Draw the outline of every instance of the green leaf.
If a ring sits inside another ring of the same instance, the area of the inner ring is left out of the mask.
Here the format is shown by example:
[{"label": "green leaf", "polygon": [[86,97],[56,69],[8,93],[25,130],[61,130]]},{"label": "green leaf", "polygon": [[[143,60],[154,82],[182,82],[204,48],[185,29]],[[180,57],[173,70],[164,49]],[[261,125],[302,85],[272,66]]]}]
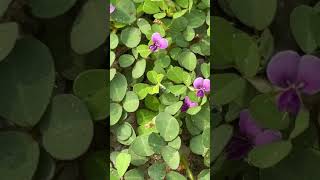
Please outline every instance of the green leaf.
[{"label": "green leaf", "polygon": [[143,4],[143,11],[147,14],[155,14],[161,11],[160,10],[160,9],[157,3],[157,2],[150,0],[145,0]]},{"label": "green leaf", "polygon": [[255,166],[259,168],[268,168],[273,166],[280,162],[283,159],[289,154],[292,148],[292,146],[291,142],[287,141],[279,141],[281,142],[276,142],[269,144],[256,147],[248,153],[248,162]]},{"label": "green leaf", "polygon": [[130,170],[125,174],[124,179],[133,180],[144,180],[144,174],[141,170],[137,169],[132,169]]},{"label": "green leaf", "polygon": [[195,32],[194,29],[188,26],[184,32],[183,31],[183,35],[186,41],[192,41],[195,36]]},{"label": "green leaf", "polygon": [[166,143],[162,137],[157,133],[152,133],[149,135],[148,142],[149,144],[152,148],[154,152],[159,153],[161,152],[161,148],[165,146],[166,144]]},{"label": "green leaf", "polygon": [[155,71],[148,71],[147,76],[148,80],[152,83],[155,84],[159,84],[162,80],[164,76],[163,74],[159,74]]},{"label": "green leaf", "polygon": [[292,139],[298,136],[304,132],[305,130],[309,128],[310,115],[308,110],[306,109],[301,109],[297,117],[296,118],[295,122],[295,126],[293,130],[290,134],[289,138]]},{"label": "green leaf", "polygon": [[41,117],[45,111],[49,102],[54,84],[55,73],[53,59],[49,50],[44,44],[37,40],[32,38],[23,38],[18,40],[15,47],[5,61],[1,62],[0,71],[0,81],[2,85],[0,92],[0,115],[10,121],[20,126],[27,127],[31,127],[38,123]]},{"label": "green leaf", "polygon": [[157,162],[153,164],[148,168],[148,175],[153,179],[164,179],[166,174],[166,167],[164,163],[161,163]]},{"label": "green leaf", "polygon": [[138,60],[132,70],[132,77],[135,79],[137,79],[144,75],[144,74],[146,67],[146,60],[144,59],[140,59],[142,60]]},{"label": "green leaf", "polygon": [[104,43],[108,36],[107,29],[104,24],[106,20],[105,12],[106,13],[105,7],[107,7],[107,2],[98,0],[89,0],[83,7],[80,13],[74,23],[72,29],[70,39],[71,37],[71,46],[74,51],[79,54],[85,54],[90,52],[96,49]]},{"label": "green leaf", "polygon": [[161,19],[165,17],[166,17],[167,14],[165,13],[156,13],[158,14],[154,14],[153,17],[156,19]]},{"label": "green leaf", "polygon": [[133,91],[138,95],[139,99],[140,100],[144,99],[148,94],[149,93],[150,85],[142,83],[137,83],[139,84],[135,84],[133,87]]},{"label": "green leaf", "polygon": [[110,34],[110,49],[114,49],[118,46],[119,42],[119,39],[117,35],[113,32]]},{"label": "green leaf", "polygon": [[193,115],[197,114],[201,109],[201,106],[197,106],[195,107],[189,108],[187,111],[188,114]]},{"label": "green leaf", "polygon": [[260,170],[260,179],[263,180],[282,180],[286,179],[295,180],[300,180],[304,179],[313,180],[317,180],[320,176],[320,172],[317,165],[320,161],[320,153],[318,150],[312,149],[302,149],[300,150],[296,150],[292,152],[289,156],[281,161],[276,165],[272,167],[265,169]]},{"label": "green leaf", "polygon": [[149,35],[151,31],[151,26],[147,20],[143,18],[140,18],[137,20],[137,24],[141,32],[146,35]]},{"label": "green leaf", "polygon": [[178,60],[180,65],[186,69],[190,71],[193,71],[196,67],[197,63],[197,59],[194,53],[187,51],[186,52],[182,52],[179,56]]},{"label": "green leaf", "polygon": [[166,164],[172,169],[177,169],[180,163],[180,156],[179,152],[175,149],[169,146],[165,146],[161,148],[161,154]]},{"label": "green leaf", "polygon": [[181,101],[179,101],[175,103],[166,107],[165,110],[165,112],[170,113],[168,114],[174,115],[181,109],[183,102]]},{"label": "green leaf", "polygon": [[290,23],[291,31],[295,39],[299,46],[303,51],[307,53],[311,53],[315,51],[317,47],[317,44],[316,37],[312,28],[314,23],[313,20],[315,18],[319,19],[315,10],[312,8],[308,6],[304,5],[301,5],[297,7],[291,12],[290,19]]},{"label": "green leaf", "polygon": [[115,166],[119,175],[120,176],[122,177],[126,172],[130,164],[131,160],[131,155],[127,153],[121,153],[123,152],[119,153],[117,157],[116,156],[116,161]]},{"label": "green leaf", "polygon": [[1,38],[0,45],[0,62],[7,57],[14,47],[15,44],[18,37],[18,24],[17,24],[13,22],[8,22],[10,23],[4,23],[0,24],[0,40]]},{"label": "green leaf", "polygon": [[[202,135],[200,135],[193,137],[190,141],[190,150],[194,153],[198,155],[203,155],[205,151],[205,148],[202,142]],[[216,146],[215,147],[216,149]]]},{"label": "green leaf", "polygon": [[215,28],[213,28],[212,33],[215,34],[216,39],[214,44],[212,44],[212,52],[214,55],[212,63],[213,63],[213,67],[216,69],[222,69],[232,67],[234,63],[233,60],[233,56],[231,52],[232,52],[232,46],[233,36],[235,29],[231,24],[231,23],[220,17],[213,17],[213,22],[215,22]]},{"label": "green leaf", "polygon": [[197,28],[204,24],[205,20],[206,20],[206,16],[204,12],[200,10],[196,9],[192,9],[189,13],[184,16],[187,18],[188,22],[188,26],[190,26],[192,28]]},{"label": "green leaf", "polygon": [[116,135],[118,140],[125,141],[129,139],[132,135],[133,134],[131,125],[127,122],[124,122],[124,123],[118,126],[116,130]]},{"label": "green leaf", "polygon": [[32,137],[24,133],[20,132],[10,131],[0,132],[0,144],[1,148],[0,153],[0,173],[2,179],[19,180],[25,179],[27,180],[31,180],[37,168],[38,163],[40,154],[39,146],[36,141],[34,141]]},{"label": "green leaf", "polygon": [[177,172],[173,171],[170,171],[166,176],[166,180],[187,180],[185,177]]},{"label": "green leaf", "polygon": [[136,47],[140,43],[141,37],[141,33],[139,29],[134,27],[127,27],[127,28],[121,31],[121,37],[120,35],[121,42],[125,44],[127,47],[132,48]]},{"label": "green leaf", "polygon": [[51,106],[49,108],[45,118],[41,123],[40,130],[42,134],[42,143],[45,150],[51,154],[55,158],[61,160],[71,160],[76,158],[86,152],[90,144],[93,137],[93,124],[89,113],[87,108],[83,102],[79,99],[72,95],[68,94],[61,94],[63,95],[58,95],[53,98]]},{"label": "green leaf", "polygon": [[145,106],[149,109],[153,111],[158,111],[160,105],[160,101],[159,100],[156,96],[149,95],[147,96],[146,97],[144,101]]},{"label": "green leaf", "polygon": [[185,13],[189,10],[185,9],[174,13],[173,15],[173,19],[179,18],[180,17],[184,15],[185,14],[187,14]]},{"label": "green leaf", "polygon": [[121,55],[118,60],[119,62],[120,67],[125,68],[130,66],[134,63],[135,59],[132,55],[128,54],[123,54],[125,55]]},{"label": "green leaf", "polygon": [[29,0],[29,4],[31,8],[33,15],[34,15],[41,18],[52,18],[63,14],[73,7],[73,6],[76,2],[76,0],[56,0],[52,1],[44,0]]},{"label": "green leaf", "polygon": [[2,17],[6,11],[12,1],[13,0],[3,0],[1,1],[0,2],[0,17]]},{"label": "green leaf", "polygon": [[86,103],[91,114],[94,120],[102,120],[106,118],[109,112],[109,104],[105,99],[106,96],[107,98],[107,89],[106,85],[108,81],[107,79],[107,75],[108,71],[107,70],[99,69],[92,69],[94,70],[90,70],[83,72],[74,80],[73,89],[74,94]]},{"label": "green leaf", "polygon": [[178,135],[177,138],[176,138],[172,141],[168,142],[168,146],[169,146],[177,150],[179,150],[181,146],[181,139]]},{"label": "green leaf", "polygon": [[201,65],[201,72],[204,78],[209,78],[210,76],[210,63],[204,63],[202,64]]},{"label": "green leaf", "polygon": [[184,8],[188,8],[189,2],[188,0],[177,0],[176,2],[180,7]]},{"label": "green leaf", "polygon": [[210,132],[211,134],[210,128],[207,128],[203,131],[202,136],[202,144],[203,144],[205,148],[210,148]]},{"label": "green leaf", "polygon": [[120,73],[117,73],[113,79],[110,84],[110,92],[113,92],[109,94],[112,101],[118,102],[122,101],[125,96],[127,89],[127,85],[128,87],[127,81],[125,77],[125,76]]},{"label": "green leaf", "polygon": [[233,127],[225,124],[213,129],[212,135],[213,133],[213,137],[211,140],[211,147],[215,147],[215,150],[211,152],[213,153],[211,155],[213,160],[215,160],[221,153],[224,149],[225,147],[229,142],[233,134]]},{"label": "green leaf", "polygon": [[259,66],[260,62],[260,56],[258,48],[256,43],[250,36],[245,33],[235,33],[234,36],[232,44],[232,51],[234,58],[234,60],[238,70],[245,76],[247,77],[251,77],[255,76],[258,71]]},{"label": "green leaf", "polygon": [[133,92],[132,91],[128,91],[126,94],[123,104],[123,108],[128,112],[134,112],[138,109],[139,105],[139,99],[137,95]]},{"label": "green leaf", "polygon": [[93,153],[92,153],[88,156],[85,158],[83,168],[84,166],[84,175],[86,179],[95,180],[100,180],[108,177],[108,167],[106,161],[105,163],[105,159],[107,159],[108,153],[104,151],[97,151]]},{"label": "green leaf", "polygon": [[140,156],[150,156],[154,154],[154,152],[152,148],[149,144],[148,142],[149,136],[149,134],[144,134],[139,136],[133,141],[133,142],[131,146],[132,151],[136,154]]},{"label": "green leaf", "polygon": [[115,53],[112,51],[110,51],[110,68],[115,60]]},{"label": "green leaf", "polygon": [[256,28],[258,30],[262,30],[264,29],[271,24],[276,13],[277,7],[277,0],[231,0],[233,1],[229,1],[232,11],[235,15],[240,21],[248,26]]},{"label": "green leaf", "polygon": [[239,75],[233,74],[228,73],[226,74],[216,74],[213,78],[213,86],[212,91],[216,93],[213,93],[213,99],[215,99],[214,104],[221,105],[223,105],[229,103],[239,96],[241,92],[245,87],[245,80],[238,76]]},{"label": "green leaf", "polygon": [[153,24],[152,27],[152,31],[155,32],[161,33],[159,34],[163,37],[167,35],[166,34],[165,30],[162,25],[157,24]]},{"label": "green leaf", "polygon": [[122,106],[118,105],[120,104],[115,103],[111,103],[110,106],[110,124],[111,126],[116,124],[120,119],[122,114]]},{"label": "green leaf", "polygon": [[183,82],[183,78],[184,72],[182,68],[178,67],[174,67],[170,69],[169,69],[167,73],[167,75],[168,79],[176,83],[178,83],[178,84]]},{"label": "green leaf", "polygon": [[159,131],[161,136],[163,137],[165,141],[171,141],[177,137],[178,136],[180,127],[178,122],[174,117],[169,114],[165,112],[160,112],[157,116],[155,121],[157,130]]},{"label": "green leaf", "polygon": [[[131,0],[120,0],[122,1],[117,1],[115,5],[116,9],[111,15],[111,20],[113,20],[119,23],[128,24],[129,24],[133,23],[136,19],[136,8],[134,2]],[[105,11],[107,10],[105,8],[108,6],[104,6],[102,7],[106,10]]]},{"label": "green leaf", "polygon": [[146,45],[142,45],[144,44],[140,45],[137,47],[137,49],[138,53],[142,56],[140,57],[147,58],[150,54],[151,52],[148,46]]},{"label": "green leaf", "polygon": [[169,91],[176,96],[183,94],[186,92],[187,88],[185,85],[174,85],[169,87]]},{"label": "green leaf", "polygon": [[49,180],[53,179],[54,175],[55,175],[56,165],[55,160],[50,156],[51,155],[44,150],[42,149],[41,148],[39,161],[38,163],[38,167],[33,177],[34,180]]},{"label": "green leaf", "polygon": [[277,106],[276,105],[276,97],[270,94],[263,94],[255,97],[251,102],[249,108],[251,114],[254,120],[264,128],[275,129],[281,130],[287,128],[289,123],[289,118],[287,113],[285,112],[280,112]]}]

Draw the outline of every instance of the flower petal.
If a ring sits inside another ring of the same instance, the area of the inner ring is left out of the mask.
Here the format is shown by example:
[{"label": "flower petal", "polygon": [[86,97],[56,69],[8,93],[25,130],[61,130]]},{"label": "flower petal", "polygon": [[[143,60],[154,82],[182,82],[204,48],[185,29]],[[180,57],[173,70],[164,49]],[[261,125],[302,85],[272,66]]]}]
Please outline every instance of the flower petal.
[{"label": "flower petal", "polygon": [[206,92],[210,92],[210,79],[204,79],[203,83],[203,87]]},{"label": "flower petal", "polygon": [[157,32],[153,33],[153,34],[151,38],[154,43],[161,41],[162,37],[161,37],[160,33]]},{"label": "flower petal", "polygon": [[109,6],[109,9],[110,13],[113,13],[115,9],[115,5],[114,7],[111,3]]},{"label": "flower petal", "polygon": [[162,49],[166,49],[168,46],[168,40],[164,38],[161,38],[158,42],[159,48]]},{"label": "flower petal", "polygon": [[277,53],[271,60],[268,65],[267,70],[267,74],[268,78],[273,84],[278,86],[284,88],[288,87],[289,84],[292,84],[296,82],[299,62],[301,57],[300,58],[299,54],[293,51],[283,51],[278,53]]},{"label": "flower petal", "polygon": [[254,141],[254,143],[256,146],[261,145],[269,144],[270,143],[281,140],[282,138],[281,132],[273,130],[266,130],[261,133],[257,135]]},{"label": "flower petal", "polygon": [[299,97],[297,93],[294,89],[289,89],[289,90],[282,92],[278,97],[277,101],[277,105],[280,111],[284,112],[288,112],[294,115],[297,115],[299,111],[301,104],[300,98]]},{"label": "flower petal", "polygon": [[200,89],[198,90],[197,91],[196,96],[199,97],[203,97],[205,93],[204,94],[204,90]]},{"label": "flower petal", "polygon": [[240,118],[239,123],[240,133],[244,135],[248,138],[251,139],[253,138],[258,134],[262,132],[262,128],[258,126],[258,125],[255,121],[251,116],[248,110],[244,110],[240,112]]},{"label": "flower petal", "polygon": [[201,89],[203,87],[203,83],[204,79],[201,77],[199,77],[195,79],[193,83],[194,88],[197,89]]},{"label": "flower petal", "polygon": [[306,55],[301,58],[301,59],[298,70],[298,82],[303,83],[303,85],[302,92],[308,94],[308,95],[312,95],[320,91],[320,60],[318,57],[310,55]]}]

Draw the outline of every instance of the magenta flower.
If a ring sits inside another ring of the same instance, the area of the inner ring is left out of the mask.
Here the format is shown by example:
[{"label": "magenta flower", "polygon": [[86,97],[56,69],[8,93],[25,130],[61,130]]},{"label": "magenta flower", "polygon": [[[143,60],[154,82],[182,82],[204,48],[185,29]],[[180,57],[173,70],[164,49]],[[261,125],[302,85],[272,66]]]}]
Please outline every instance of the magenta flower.
[{"label": "magenta flower", "polygon": [[301,102],[300,93],[309,95],[313,95],[320,91],[320,58],[310,55],[305,55],[301,57],[299,54],[293,51],[283,51],[278,53],[273,57],[268,65],[267,70],[267,75],[271,83],[281,88],[281,92],[277,98],[277,105],[280,111],[284,112],[288,112],[293,115],[297,115],[299,111],[301,106]]},{"label": "magenta flower", "polygon": [[198,103],[194,102],[193,103],[187,95],[184,100],[184,102],[181,108],[181,112],[185,112],[190,108],[197,106],[198,106]]},{"label": "magenta flower", "polygon": [[115,8],[115,5],[114,7],[111,3],[109,6],[110,14],[114,12]]},{"label": "magenta flower", "polygon": [[258,126],[258,125],[251,116],[248,110],[244,110],[240,112],[239,127],[239,131],[235,133],[228,145],[227,144],[226,151],[228,159],[233,160],[238,160],[244,158],[249,152],[249,151],[255,147],[267,144],[278,141],[280,141],[282,138],[281,132],[276,130],[264,129]]},{"label": "magenta flower", "polygon": [[202,77],[198,77],[198,79],[197,77],[193,83],[194,88],[197,90],[197,96],[199,97],[203,97],[205,94],[206,93],[210,92],[210,80],[208,79],[203,79]]},{"label": "magenta flower", "polygon": [[156,32],[155,34],[154,32],[151,38],[151,39],[153,42],[153,44],[149,46],[149,48],[152,52],[156,52],[159,49],[166,49],[168,47],[168,43],[167,39],[161,37],[160,33]]}]

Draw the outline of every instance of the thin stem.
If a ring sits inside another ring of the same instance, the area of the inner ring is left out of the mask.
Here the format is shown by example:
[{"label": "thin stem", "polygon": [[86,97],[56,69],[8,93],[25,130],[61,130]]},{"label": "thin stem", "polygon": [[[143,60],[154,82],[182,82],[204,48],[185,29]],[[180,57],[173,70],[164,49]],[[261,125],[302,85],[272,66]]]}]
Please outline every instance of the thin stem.
[{"label": "thin stem", "polygon": [[189,165],[187,161],[186,160],[185,156],[183,155],[181,155],[181,160],[182,164],[186,167],[186,173],[190,180],[194,180],[194,177],[192,172],[190,168],[189,169]]}]

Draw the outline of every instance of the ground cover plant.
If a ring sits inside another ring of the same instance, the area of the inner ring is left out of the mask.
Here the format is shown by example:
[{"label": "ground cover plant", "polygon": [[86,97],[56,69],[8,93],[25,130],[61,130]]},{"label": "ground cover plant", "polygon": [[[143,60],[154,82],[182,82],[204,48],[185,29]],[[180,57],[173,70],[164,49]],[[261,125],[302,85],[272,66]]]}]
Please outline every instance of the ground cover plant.
[{"label": "ground cover plant", "polygon": [[110,15],[110,119],[110,179],[182,179],[210,179],[209,169],[211,160],[210,155],[210,73],[210,1],[206,0],[110,0]]},{"label": "ground cover plant", "polygon": [[240,179],[251,180],[281,180],[285,179],[296,180],[308,179],[315,180],[320,178],[318,167],[320,163],[319,130],[319,106],[320,76],[319,72],[320,66],[319,51],[320,23],[319,2],[311,0],[218,0],[218,5],[214,7],[214,21],[213,36],[214,42],[211,47],[213,51],[213,75],[212,100],[215,107],[214,120],[211,126],[213,133],[213,139],[211,144],[213,160],[211,169],[214,179],[236,180]]},{"label": "ground cover plant", "polygon": [[107,2],[98,0],[0,0],[0,80],[1,84],[0,99],[0,179],[5,180],[98,180],[107,179],[108,169],[107,160],[106,125],[108,112],[107,93],[107,76],[106,47],[107,31],[105,26],[108,12],[106,12]]}]

